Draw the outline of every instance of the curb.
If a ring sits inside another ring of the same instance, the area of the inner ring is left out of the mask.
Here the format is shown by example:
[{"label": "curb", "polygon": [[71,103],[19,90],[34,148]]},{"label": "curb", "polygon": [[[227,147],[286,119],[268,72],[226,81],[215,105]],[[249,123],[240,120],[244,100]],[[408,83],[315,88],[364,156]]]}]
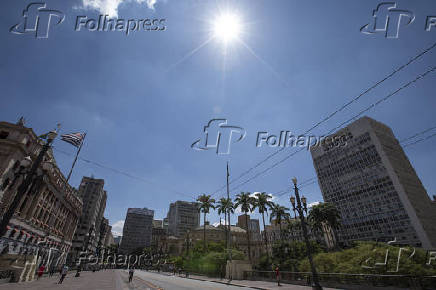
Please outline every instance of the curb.
[{"label": "curb", "polygon": [[[249,286],[238,284],[231,283],[218,281],[214,280],[208,280],[206,279],[194,278],[189,277],[186,279],[190,279],[194,280],[210,282],[217,283],[221,284],[234,286],[244,288],[249,288],[261,290],[268,290],[268,288],[263,288],[259,287]],[[187,278],[185,277],[184,277],[182,278]]]}]

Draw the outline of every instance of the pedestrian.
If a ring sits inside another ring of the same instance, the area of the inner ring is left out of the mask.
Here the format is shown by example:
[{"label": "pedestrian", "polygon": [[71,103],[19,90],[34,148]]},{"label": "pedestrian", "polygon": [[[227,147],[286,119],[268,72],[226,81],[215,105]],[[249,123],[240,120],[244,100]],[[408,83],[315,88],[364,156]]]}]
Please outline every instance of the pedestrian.
[{"label": "pedestrian", "polygon": [[59,281],[58,284],[62,284],[68,272],[68,268],[69,269],[67,265],[65,264],[62,269],[60,274],[61,276]]},{"label": "pedestrian", "polygon": [[134,271],[133,267],[129,269],[129,283],[132,281],[133,277]]},{"label": "pedestrian", "polygon": [[277,265],[275,269],[276,275],[276,279],[279,287],[280,285],[281,287],[280,280],[280,273],[279,268]]},{"label": "pedestrian", "polygon": [[79,265],[77,269],[77,271],[75,275],[75,277],[80,277],[81,267],[81,265]]},{"label": "pedestrian", "polygon": [[43,274],[45,269],[45,265],[41,265],[38,270],[37,275],[37,279],[38,281]]}]

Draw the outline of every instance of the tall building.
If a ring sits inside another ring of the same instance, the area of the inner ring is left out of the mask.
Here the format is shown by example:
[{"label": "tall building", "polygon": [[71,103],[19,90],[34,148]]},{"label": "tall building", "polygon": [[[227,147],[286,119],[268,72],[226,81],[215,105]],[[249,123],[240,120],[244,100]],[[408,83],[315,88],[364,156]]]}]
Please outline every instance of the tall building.
[{"label": "tall building", "polygon": [[163,228],[163,220],[153,220],[153,228]]},{"label": "tall building", "polygon": [[87,251],[91,253],[95,253],[99,243],[102,227],[101,223],[105,221],[103,216],[106,205],[107,194],[104,188],[104,179],[95,179],[92,177],[83,177],[79,189],[79,194],[83,201],[83,208],[82,213],[76,233],[73,240],[73,261],[81,251]]},{"label": "tall building", "polygon": [[[63,264],[72,244],[72,240],[82,208],[82,201],[75,188],[71,187],[62,173],[57,166],[51,149],[49,149],[31,185],[22,198],[13,216],[10,220],[5,235],[0,238],[0,269],[13,271],[15,281],[28,281],[33,280],[36,267],[43,263],[47,265],[48,256],[59,264]],[[35,161],[44,143],[31,128],[25,127],[24,120],[20,119],[17,124],[5,122],[0,122],[0,216],[6,212],[16,195],[18,188],[23,181],[24,174],[30,167],[24,168],[22,161],[28,157]]]},{"label": "tall building", "polygon": [[195,202],[177,201],[170,204],[170,206],[167,218],[168,218],[168,234],[174,236],[179,237],[183,237],[187,231],[195,228],[200,225],[200,221],[199,204]]},{"label": "tall building", "polygon": [[430,199],[415,171],[391,129],[385,125],[370,118],[363,117],[335,133],[332,137],[340,137],[342,143],[335,144],[327,142],[320,147],[312,147],[311,152],[320,187],[325,201],[334,203],[340,212],[342,220],[342,226],[339,232],[339,242],[347,242],[358,240],[395,240],[401,244],[407,244],[427,248],[436,247],[436,206]]},{"label": "tall building", "polygon": [[137,249],[151,246],[152,233],[153,223],[154,211],[146,208],[129,208],[126,217],[123,229],[123,234],[120,247],[120,252],[124,254],[128,254]]},{"label": "tall building", "polygon": [[121,244],[122,236],[116,236],[112,239],[114,239],[114,243],[119,246]]}]

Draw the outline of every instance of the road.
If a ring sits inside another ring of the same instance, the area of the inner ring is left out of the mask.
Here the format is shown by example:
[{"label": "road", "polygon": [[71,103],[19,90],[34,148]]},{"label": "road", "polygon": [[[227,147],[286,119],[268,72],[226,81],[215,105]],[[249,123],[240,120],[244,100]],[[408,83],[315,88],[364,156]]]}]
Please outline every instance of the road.
[{"label": "road", "polygon": [[[154,272],[140,271],[135,271],[135,279],[149,283],[156,289],[174,290],[203,289],[211,289],[241,290],[241,287],[240,287],[212,282],[195,280],[166,274],[159,274]],[[252,289],[250,288],[243,288],[246,289]]]},{"label": "road", "polygon": [[53,290],[57,289],[68,290],[131,290],[135,289],[146,290],[158,290],[163,289],[167,290],[176,289],[184,290],[185,289],[224,289],[231,290],[236,289],[241,290],[241,287],[229,286],[223,284],[189,279],[150,272],[136,270],[132,284],[128,282],[128,275],[126,271],[120,270],[104,270],[95,272],[82,272],[80,277],[74,277],[75,273],[70,272],[65,279],[63,285],[57,284],[59,277],[57,274],[52,277],[44,277],[37,281],[18,283],[9,283],[0,285],[0,290],[20,290],[24,289],[41,290]]},{"label": "road", "polygon": [[[12,283],[0,284],[0,290],[24,290],[28,289],[37,290],[125,290],[185,290],[190,289],[213,290],[219,290],[224,289],[228,290],[255,289],[249,287],[257,287],[261,289],[288,290],[310,290],[311,287],[286,284],[282,284],[282,286],[278,288],[277,283],[262,281],[235,280],[231,282],[237,285],[227,285],[224,280],[215,279],[215,282],[201,280],[209,278],[197,276],[191,276],[192,279],[170,275],[166,273],[160,273],[137,270],[136,269],[132,283],[128,283],[128,273],[124,270],[103,270],[95,272],[82,272],[80,277],[74,277],[75,272],[70,272],[65,279],[63,284],[57,284],[59,277],[57,274],[52,277],[43,277],[37,281],[18,283]],[[323,288],[326,290],[332,290],[334,289]]]}]

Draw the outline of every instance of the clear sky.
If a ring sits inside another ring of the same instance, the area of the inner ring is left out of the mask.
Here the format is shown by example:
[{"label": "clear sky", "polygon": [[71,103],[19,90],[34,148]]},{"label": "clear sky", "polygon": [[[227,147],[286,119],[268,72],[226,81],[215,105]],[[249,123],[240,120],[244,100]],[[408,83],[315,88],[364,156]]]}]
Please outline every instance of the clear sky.
[{"label": "clear sky", "polygon": [[[62,122],[62,133],[84,131],[88,133],[81,157],[105,166],[79,161],[71,179],[72,185],[78,186],[83,175],[104,179],[108,197],[105,215],[112,225],[125,218],[127,207],[146,207],[155,210],[155,218],[164,218],[170,203],[177,200],[193,200],[200,194],[210,194],[225,184],[225,162],[230,161],[232,179],[278,149],[255,146],[257,131],[267,131],[274,135],[285,129],[300,134],[425,49],[436,41],[436,27],[429,31],[424,30],[427,16],[436,15],[436,2],[432,0],[410,1],[397,1],[397,9],[412,11],[416,18],[411,25],[400,24],[399,39],[387,39],[383,33],[368,35],[360,32],[360,28],[371,21],[372,12],[381,1],[243,0],[239,1],[177,0],[86,0],[64,1],[46,0],[47,7],[65,13],[65,21],[59,25],[51,25],[48,39],[37,39],[31,34],[19,35],[8,32],[12,26],[22,21],[22,12],[31,1],[3,0],[0,11],[0,83],[1,95],[0,120],[14,122],[22,115],[37,133],[44,133]],[[436,72],[433,72],[365,114],[389,125],[399,140],[436,125]],[[303,181],[315,176],[310,154],[305,150],[233,191],[236,186],[291,153],[293,149],[286,149],[231,185],[232,196],[241,191],[265,191],[275,195],[290,186],[292,175]],[[323,134],[436,64],[435,48],[312,132],[316,135]],[[247,133],[245,139],[232,145],[230,155],[217,155],[212,151],[195,151],[190,145],[202,136],[203,127],[213,118],[226,118],[230,125],[243,127]],[[166,31],[136,31],[127,36],[119,31],[74,31],[76,17],[80,15],[98,19],[100,13],[124,19],[165,19]],[[429,194],[436,194],[436,151],[434,138],[406,148],[406,152]],[[214,19],[224,10],[238,16],[243,27],[238,40],[230,41],[225,50],[223,42],[215,38],[210,40]],[[74,147],[57,140],[54,146],[70,155],[55,151],[57,162],[66,175],[73,161]],[[319,186],[315,183],[301,189],[310,202],[322,201]],[[274,200],[290,207],[287,194]],[[138,178],[130,177],[103,167],[113,168]],[[212,223],[218,221],[217,214],[209,216]]]}]

